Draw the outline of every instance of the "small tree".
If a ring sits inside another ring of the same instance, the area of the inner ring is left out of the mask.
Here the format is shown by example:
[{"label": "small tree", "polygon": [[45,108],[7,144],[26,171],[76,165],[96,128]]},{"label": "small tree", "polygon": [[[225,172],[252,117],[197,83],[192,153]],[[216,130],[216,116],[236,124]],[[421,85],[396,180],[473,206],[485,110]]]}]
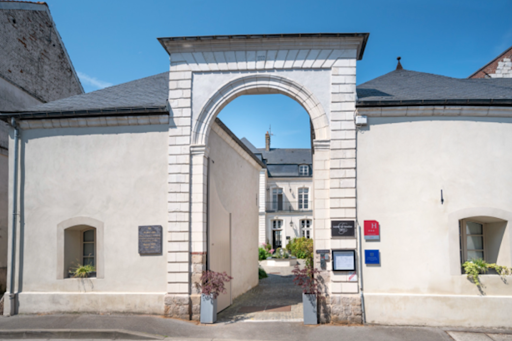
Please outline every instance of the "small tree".
[{"label": "small tree", "polygon": [[304,294],[310,294],[319,295],[321,294],[320,287],[320,281],[316,276],[321,273],[311,264],[307,263],[304,269],[300,269],[297,264],[292,272],[295,276],[293,280],[294,284],[300,286],[302,289]]},{"label": "small tree", "polygon": [[221,273],[209,270],[206,271],[203,271],[201,278],[201,293],[210,296],[215,299],[222,293],[226,293],[224,283],[234,279],[225,272]]}]

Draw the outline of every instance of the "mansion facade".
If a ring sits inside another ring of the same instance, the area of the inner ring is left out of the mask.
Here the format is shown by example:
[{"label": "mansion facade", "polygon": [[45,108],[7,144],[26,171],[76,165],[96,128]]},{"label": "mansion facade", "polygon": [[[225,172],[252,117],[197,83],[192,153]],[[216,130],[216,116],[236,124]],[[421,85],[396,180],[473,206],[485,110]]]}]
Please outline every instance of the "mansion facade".
[{"label": "mansion facade", "polygon": [[260,174],[259,207],[259,244],[269,243],[273,249],[284,248],[292,240],[299,237],[312,238],[313,219],[312,160],[312,154],[311,149],[299,149],[271,148],[270,144],[271,140],[271,135],[267,131],[266,138],[266,147],[257,149],[244,137],[242,141],[256,157],[264,163],[265,167]]}]

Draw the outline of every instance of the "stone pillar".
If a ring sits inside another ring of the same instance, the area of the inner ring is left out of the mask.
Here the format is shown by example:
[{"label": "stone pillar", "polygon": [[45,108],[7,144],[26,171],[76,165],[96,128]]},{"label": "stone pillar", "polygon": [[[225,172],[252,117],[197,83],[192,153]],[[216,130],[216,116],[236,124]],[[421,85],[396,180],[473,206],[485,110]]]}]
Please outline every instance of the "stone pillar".
[{"label": "stone pillar", "polygon": [[169,95],[170,117],[169,133],[168,198],[168,229],[167,258],[168,262],[167,269],[167,294],[165,298],[165,312],[167,316],[185,319],[190,319],[191,308],[190,303],[190,189],[190,147],[191,125],[191,83],[192,73],[188,71],[182,71],[182,63],[173,60],[173,55],[171,55],[171,65],[169,79]]},{"label": "stone pillar", "polygon": [[[357,228],[356,203],[356,130],[354,118],[355,114],[356,84],[356,59],[337,59],[332,68],[331,83],[331,151],[330,174],[331,178],[330,185],[330,220],[355,220]],[[336,272],[331,272],[330,302],[326,305],[330,305],[331,322],[339,323],[361,323],[361,306],[358,283],[358,273]],[[331,249],[356,249],[356,262],[359,262],[357,250],[357,230],[355,238],[331,239]]]},{"label": "stone pillar", "polygon": [[[329,201],[330,201],[329,193],[330,181],[330,140],[313,140],[314,151],[313,158],[313,229],[314,251],[318,249],[330,249]],[[329,323],[329,312],[326,308],[326,301],[329,295],[330,279],[328,270],[321,270],[320,279],[322,286],[322,297],[319,297],[320,323]],[[321,269],[320,258],[315,252],[314,261],[314,268]]]},{"label": "stone pillar", "polygon": [[191,320],[200,320],[200,297],[201,293],[200,286],[200,279],[203,271],[207,270],[207,232],[208,228],[207,224],[208,218],[207,198],[208,194],[208,160],[209,149],[205,146],[191,146],[191,160],[192,164],[191,173],[192,177],[191,214],[191,266],[190,270],[191,276]]}]

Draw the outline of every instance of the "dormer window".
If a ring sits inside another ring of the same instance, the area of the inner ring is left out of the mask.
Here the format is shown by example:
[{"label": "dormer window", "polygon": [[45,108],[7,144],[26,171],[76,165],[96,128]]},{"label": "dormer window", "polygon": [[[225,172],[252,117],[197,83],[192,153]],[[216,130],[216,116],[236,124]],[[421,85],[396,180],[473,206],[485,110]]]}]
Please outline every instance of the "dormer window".
[{"label": "dormer window", "polygon": [[299,175],[302,176],[308,176],[309,174],[309,166],[307,165],[300,165],[299,168]]}]

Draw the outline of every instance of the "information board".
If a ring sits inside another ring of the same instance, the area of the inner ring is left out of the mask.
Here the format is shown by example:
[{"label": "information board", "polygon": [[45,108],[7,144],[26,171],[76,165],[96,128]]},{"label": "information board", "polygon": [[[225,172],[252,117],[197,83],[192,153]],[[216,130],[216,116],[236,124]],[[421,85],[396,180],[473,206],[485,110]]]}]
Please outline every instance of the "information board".
[{"label": "information board", "polygon": [[139,235],[138,233],[139,241],[139,254],[144,255],[149,255],[162,254],[162,226],[139,226]]},{"label": "information board", "polygon": [[355,250],[333,250],[332,253],[333,267],[333,271],[355,271]]},{"label": "information board", "polygon": [[355,221],[331,221],[331,236],[334,237],[354,237],[355,235]]}]

